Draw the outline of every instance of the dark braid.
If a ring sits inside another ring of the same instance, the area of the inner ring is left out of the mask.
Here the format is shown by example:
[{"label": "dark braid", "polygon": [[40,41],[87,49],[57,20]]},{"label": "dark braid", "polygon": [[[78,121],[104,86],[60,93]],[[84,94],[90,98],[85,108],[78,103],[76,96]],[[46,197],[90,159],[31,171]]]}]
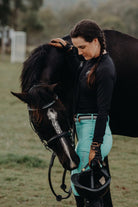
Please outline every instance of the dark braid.
[{"label": "dark braid", "polygon": [[91,87],[95,80],[95,73],[101,59],[103,52],[106,48],[105,37],[104,38],[104,33],[98,25],[93,21],[88,19],[84,19],[75,25],[75,26],[72,30],[70,34],[71,38],[75,38],[80,37],[84,38],[84,40],[88,42],[92,42],[93,40],[93,39],[97,38],[100,44],[101,48],[100,55],[96,63],[91,69],[88,75],[88,79],[87,80],[89,87],[90,85]]},{"label": "dark braid", "polygon": [[101,46],[100,56],[99,57],[97,61],[93,67],[91,69],[88,75],[87,82],[90,88],[94,83],[95,81],[95,76],[96,70],[99,64],[102,57],[102,55],[104,51],[106,48],[105,37],[103,32],[101,32],[101,34],[98,38],[99,42]]}]

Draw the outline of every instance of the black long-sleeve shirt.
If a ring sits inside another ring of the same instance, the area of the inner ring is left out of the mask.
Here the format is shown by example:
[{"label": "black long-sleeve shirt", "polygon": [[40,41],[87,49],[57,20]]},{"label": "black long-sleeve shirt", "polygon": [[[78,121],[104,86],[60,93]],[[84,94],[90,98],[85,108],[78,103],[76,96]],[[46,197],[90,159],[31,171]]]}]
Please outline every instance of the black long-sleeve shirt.
[{"label": "black long-sleeve shirt", "polygon": [[96,70],[95,77],[95,81],[94,85],[90,88],[87,83],[87,78],[88,74],[92,67],[97,61],[97,57],[90,60],[84,62],[83,67],[78,67],[78,63],[77,56],[73,55],[73,51],[69,56],[72,56],[72,61],[73,63],[70,62],[74,68],[75,72],[75,82],[76,80],[74,91],[74,95],[75,99],[74,102],[75,106],[75,110],[74,113],[92,113],[97,114],[96,124],[95,128],[93,141],[101,142],[102,143],[105,132],[106,124],[110,108],[111,100],[114,86],[116,77],[115,68],[114,64],[111,58],[108,53],[104,54],[101,59],[99,64]]}]

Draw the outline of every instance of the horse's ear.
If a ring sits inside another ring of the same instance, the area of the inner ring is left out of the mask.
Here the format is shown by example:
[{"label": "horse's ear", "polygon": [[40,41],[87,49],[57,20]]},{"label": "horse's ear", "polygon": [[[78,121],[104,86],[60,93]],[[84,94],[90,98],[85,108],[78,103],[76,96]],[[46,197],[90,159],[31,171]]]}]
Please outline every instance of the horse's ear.
[{"label": "horse's ear", "polygon": [[58,85],[58,83],[53,84],[49,85],[49,89],[53,92],[55,92],[56,89]]},{"label": "horse's ear", "polygon": [[30,102],[29,94],[27,93],[16,93],[11,91],[12,96],[13,95],[25,103],[29,104]]}]

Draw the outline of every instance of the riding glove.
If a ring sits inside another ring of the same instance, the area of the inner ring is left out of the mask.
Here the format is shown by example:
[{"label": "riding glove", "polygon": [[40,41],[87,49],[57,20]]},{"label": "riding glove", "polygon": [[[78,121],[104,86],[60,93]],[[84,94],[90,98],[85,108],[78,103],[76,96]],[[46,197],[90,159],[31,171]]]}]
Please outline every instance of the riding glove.
[{"label": "riding glove", "polygon": [[100,165],[102,163],[101,148],[101,143],[96,142],[92,142],[91,149],[90,147],[89,160],[89,166],[91,167],[96,165]]}]

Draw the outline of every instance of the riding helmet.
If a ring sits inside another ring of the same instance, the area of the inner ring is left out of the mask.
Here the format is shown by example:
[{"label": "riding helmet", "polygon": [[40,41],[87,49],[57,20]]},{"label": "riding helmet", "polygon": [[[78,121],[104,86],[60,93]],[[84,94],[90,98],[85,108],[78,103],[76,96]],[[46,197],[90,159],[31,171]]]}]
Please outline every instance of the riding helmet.
[{"label": "riding helmet", "polygon": [[108,190],[110,184],[111,178],[105,167],[99,168],[101,167],[95,168],[94,166],[94,168],[83,171],[82,171],[79,173],[74,174],[71,176],[71,180],[75,187],[75,188],[79,195],[89,200],[95,200],[99,198],[104,196]]}]

